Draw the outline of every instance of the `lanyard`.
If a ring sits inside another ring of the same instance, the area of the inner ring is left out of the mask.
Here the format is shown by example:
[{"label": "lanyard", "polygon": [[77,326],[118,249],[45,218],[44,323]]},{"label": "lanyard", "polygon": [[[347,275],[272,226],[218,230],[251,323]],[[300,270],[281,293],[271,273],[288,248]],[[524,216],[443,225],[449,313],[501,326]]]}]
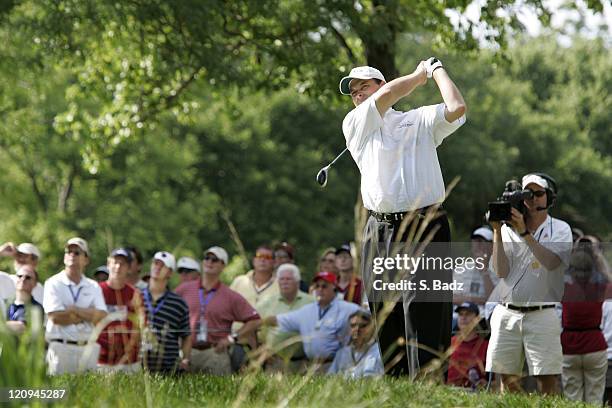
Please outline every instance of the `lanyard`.
[{"label": "lanyard", "polygon": [[330,304],[325,310],[321,310],[320,306],[319,308],[318,306],[318,310],[319,320],[322,320],[324,316],[328,313],[331,308],[332,305]]},{"label": "lanyard", "polygon": [[73,304],[76,304],[80,295],[81,291],[83,287],[79,287],[76,293],[76,296],[73,290],[73,286],[71,283],[68,287],[71,293],[71,295],[73,299]]},{"label": "lanyard", "polygon": [[162,296],[162,300],[158,302],[156,307],[154,308],[153,309],[151,295],[148,289],[144,289],[143,292],[146,305],[151,315],[152,320],[153,319],[156,313],[160,310],[164,303],[166,299],[165,297],[166,291]]},{"label": "lanyard", "polygon": [[200,306],[200,319],[204,319],[206,308],[209,302],[210,302],[216,291],[216,288],[211,289],[208,293],[205,299],[204,296],[204,290],[201,286],[199,290]]},{"label": "lanyard", "polygon": [[375,343],[373,342],[371,342],[369,346],[362,354],[357,360],[355,357],[355,353],[353,348],[351,346],[351,350],[350,351],[354,366],[357,366],[361,361],[368,353],[369,351]]}]

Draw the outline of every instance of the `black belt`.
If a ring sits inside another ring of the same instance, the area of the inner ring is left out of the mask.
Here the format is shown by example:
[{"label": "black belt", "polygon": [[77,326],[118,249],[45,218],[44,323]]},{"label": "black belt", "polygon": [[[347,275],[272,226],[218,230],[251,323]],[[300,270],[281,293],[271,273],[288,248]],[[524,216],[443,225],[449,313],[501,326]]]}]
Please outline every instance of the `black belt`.
[{"label": "black belt", "polygon": [[192,348],[200,351],[209,349],[214,347],[215,345],[216,344],[205,342],[199,342],[192,345]]},{"label": "black belt", "polygon": [[531,306],[517,306],[510,304],[504,304],[505,307],[509,309],[519,311],[524,313],[526,312],[537,311],[552,308],[556,307],[553,305]]},{"label": "black belt", "polygon": [[443,206],[436,204],[414,210],[402,212],[386,213],[381,213],[370,210],[368,210],[369,215],[373,216],[377,221],[381,222],[385,222],[402,221],[406,217],[411,214],[415,214],[418,216],[424,216],[426,212],[435,206],[437,209],[441,209]]},{"label": "black belt", "polygon": [[55,342],[66,344],[81,346],[86,346],[88,342],[86,341],[76,341],[60,339],[52,339],[47,341],[50,342],[48,343]]}]

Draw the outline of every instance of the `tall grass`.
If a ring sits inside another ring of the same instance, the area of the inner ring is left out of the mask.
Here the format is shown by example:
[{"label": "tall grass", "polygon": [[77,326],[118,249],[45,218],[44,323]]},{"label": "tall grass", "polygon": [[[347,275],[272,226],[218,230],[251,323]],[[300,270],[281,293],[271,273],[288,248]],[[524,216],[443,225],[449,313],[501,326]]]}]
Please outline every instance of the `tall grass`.
[{"label": "tall grass", "polygon": [[[49,383],[46,377],[44,331],[42,322],[43,316],[37,308],[33,308],[28,329],[19,338],[10,332],[6,325],[0,319],[0,387],[11,388],[45,388]],[[9,406],[23,406],[22,402],[4,402]]]},{"label": "tall grass", "polygon": [[[33,317],[30,328],[18,341],[0,321],[0,387],[37,388],[61,388],[66,390],[66,398],[54,404],[61,407],[219,407],[324,407],[329,408],[352,407],[445,407],[468,406],[491,407],[546,407],[557,408],[581,406],[559,397],[545,398],[533,395],[503,395],[485,392],[475,393],[430,383],[385,377],[380,379],[347,380],[337,376],[285,375],[267,375],[255,369],[243,374],[225,377],[193,374],[180,376],[166,376],[144,373],[129,375],[120,374],[112,375],[85,374],[67,375],[49,378],[45,375],[44,342],[42,330]],[[49,406],[34,400],[27,404],[23,401],[13,402],[11,406]]]}]

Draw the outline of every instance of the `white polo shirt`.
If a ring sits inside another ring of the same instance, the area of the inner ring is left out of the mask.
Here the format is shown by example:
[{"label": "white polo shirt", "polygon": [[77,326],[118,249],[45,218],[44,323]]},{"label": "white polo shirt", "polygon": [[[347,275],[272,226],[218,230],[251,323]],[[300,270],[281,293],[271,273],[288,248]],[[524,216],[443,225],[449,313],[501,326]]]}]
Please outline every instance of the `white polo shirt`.
[{"label": "white polo shirt", "polygon": [[0,271],[0,300],[6,300],[14,298],[16,290],[14,281],[11,277],[11,275],[5,272]]},{"label": "white polo shirt", "polygon": [[426,106],[405,112],[397,111],[391,108],[381,117],[376,107],[374,94],[346,115],[343,122],[343,131],[347,145],[361,173],[361,192],[365,208],[384,213],[408,211],[443,202],[445,197],[445,189],[436,149],[444,139],[465,123],[465,115],[450,124],[444,117],[445,104]]},{"label": "white polo shirt", "polygon": [[[80,308],[94,308],[103,311],[107,311],[107,309],[101,289],[97,282],[84,276],[83,275],[78,285],[69,279],[65,272],[63,271],[51,277],[45,282],[44,289],[44,301],[43,306],[46,314],[53,312],[64,311],[69,306],[73,305]],[[46,326],[46,332],[45,337],[47,340],[58,339],[74,341],[85,341],[89,339],[94,327],[92,323],[86,322],[64,326],[55,324],[48,318]]]},{"label": "white polo shirt", "polygon": [[[506,225],[502,226],[502,234],[503,246],[509,262],[509,273],[507,277],[500,280],[493,293],[491,299],[520,306],[550,304],[561,301],[564,289],[564,273],[568,267],[572,248],[572,235],[570,226],[565,222],[547,215],[545,220],[532,235],[543,246],[561,258],[561,264],[554,270],[547,270],[537,259],[524,240],[512,229]],[[493,264],[492,259],[490,266],[493,271]]]}]

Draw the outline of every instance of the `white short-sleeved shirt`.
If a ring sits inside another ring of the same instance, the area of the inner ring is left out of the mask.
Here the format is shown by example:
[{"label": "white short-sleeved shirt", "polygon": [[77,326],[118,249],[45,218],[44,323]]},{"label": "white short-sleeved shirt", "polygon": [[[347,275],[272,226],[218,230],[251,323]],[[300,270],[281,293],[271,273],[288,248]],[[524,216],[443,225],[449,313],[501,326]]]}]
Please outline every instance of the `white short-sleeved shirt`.
[{"label": "white short-sleeved shirt", "polygon": [[388,109],[382,118],[376,107],[374,94],[346,115],[343,122],[343,131],[347,145],[361,173],[361,192],[365,208],[381,213],[408,211],[443,202],[445,195],[445,189],[436,149],[444,139],[465,123],[465,115],[450,124],[444,117],[445,105],[441,104],[422,107],[405,112]]},{"label": "white short-sleeved shirt", "polygon": [[[97,282],[84,276],[83,275],[78,285],[69,279],[65,272],[63,271],[48,279],[45,283],[44,288],[44,301],[43,306],[46,314],[53,312],[64,311],[69,306],[73,305],[80,308],[94,308],[103,311],[107,311],[107,309],[101,289]],[[85,341],[89,339],[94,327],[92,323],[86,322],[64,326],[55,324],[48,318],[46,326],[46,334],[45,336],[47,340],[58,339],[74,341]]]},{"label": "white short-sleeved shirt", "polygon": [[13,299],[16,291],[15,284],[10,274],[0,271],[0,300],[4,300]]},{"label": "white short-sleeved shirt", "polygon": [[341,300],[335,299],[328,305],[327,311],[321,313],[318,303],[313,302],[293,311],[277,315],[278,328],[284,332],[299,332],[302,339],[305,355],[310,359],[322,358],[320,359],[333,358],[335,353],[350,339],[349,316],[361,309],[358,305]]},{"label": "white short-sleeved shirt", "polygon": [[[547,270],[536,258],[523,239],[512,229],[506,225],[502,225],[502,234],[503,246],[509,262],[509,273],[507,277],[500,280],[492,295],[491,300],[523,306],[532,305],[552,304],[561,301],[564,288],[564,273],[568,267],[572,248],[572,236],[570,226],[565,222],[548,215],[545,220],[532,235],[543,246],[561,258],[561,264],[554,270]],[[493,264],[492,259],[490,266],[493,271]]]}]

